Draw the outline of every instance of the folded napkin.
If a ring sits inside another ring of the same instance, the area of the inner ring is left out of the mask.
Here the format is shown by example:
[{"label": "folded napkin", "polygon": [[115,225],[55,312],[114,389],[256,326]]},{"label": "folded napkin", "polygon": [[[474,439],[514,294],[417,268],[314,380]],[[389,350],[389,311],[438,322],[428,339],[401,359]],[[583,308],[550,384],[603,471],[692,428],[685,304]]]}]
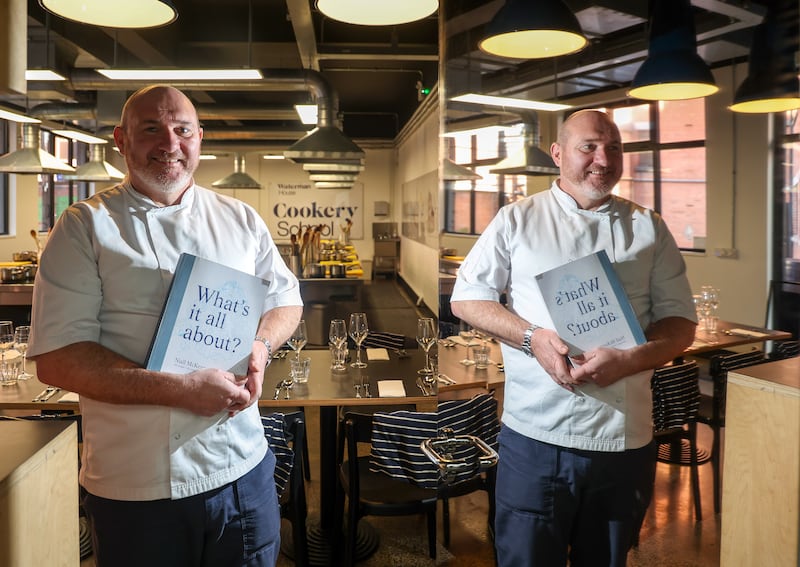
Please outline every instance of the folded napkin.
[{"label": "folded napkin", "polygon": [[367,348],[366,352],[368,360],[390,360],[389,354],[386,348]]},{"label": "folded napkin", "polygon": [[77,403],[79,400],[79,396],[77,393],[71,392],[67,392],[67,393],[63,395],[59,400],[58,398],[58,402],[73,402]]},{"label": "folded napkin", "polygon": [[402,380],[396,379],[391,380],[380,380],[377,382],[378,388],[379,397],[404,397],[406,394]]},{"label": "folded napkin", "polygon": [[746,329],[735,328],[729,330],[730,334],[749,337],[763,337],[768,336],[768,334],[757,331],[750,330]]}]

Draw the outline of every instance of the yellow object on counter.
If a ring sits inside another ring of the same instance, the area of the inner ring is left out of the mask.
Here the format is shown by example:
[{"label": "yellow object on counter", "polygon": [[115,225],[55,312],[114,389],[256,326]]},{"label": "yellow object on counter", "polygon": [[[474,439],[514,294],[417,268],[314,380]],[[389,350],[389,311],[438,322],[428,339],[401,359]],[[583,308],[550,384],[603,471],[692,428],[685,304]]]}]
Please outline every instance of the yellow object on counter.
[{"label": "yellow object on counter", "polygon": [[453,261],[462,261],[466,258],[463,256],[442,256],[443,259]]},{"label": "yellow object on counter", "polygon": [[11,261],[7,261],[5,262],[0,262],[0,267],[18,267],[29,266],[33,264],[33,262],[29,261],[21,261],[17,262]]}]

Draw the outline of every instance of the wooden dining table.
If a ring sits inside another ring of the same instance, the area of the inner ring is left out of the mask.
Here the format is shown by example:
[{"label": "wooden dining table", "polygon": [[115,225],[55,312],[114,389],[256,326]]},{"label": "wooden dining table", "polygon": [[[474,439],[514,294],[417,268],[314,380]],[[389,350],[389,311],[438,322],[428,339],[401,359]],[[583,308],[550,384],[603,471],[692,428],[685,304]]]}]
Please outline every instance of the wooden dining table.
[{"label": "wooden dining table", "polygon": [[[366,368],[358,369],[347,364],[344,371],[332,371],[329,350],[303,350],[301,356],[310,358],[309,381],[303,384],[294,383],[287,398],[285,389],[280,389],[279,396],[275,399],[276,383],[290,376],[290,359],[294,354],[284,350],[272,361],[265,374],[263,391],[258,403],[260,407],[276,410],[299,407],[318,407],[320,412],[320,520],[318,525],[311,523],[309,527],[309,546],[314,565],[338,565],[338,542],[341,538],[342,518],[337,515],[335,500],[338,479],[336,456],[338,413],[340,407],[377,406],[389,408],[400,405],[413,406],[420,411],[436,411],[437,395],[424,395],[417,385],[418,371],[425,366],[425,353],[419,349],[410,349],[401,353],[385,349],[367,349],[368,356],[362,350],[362,359],[367,362]],[[10,410],[16,412],[79,412],[79,406],[74,394],[60,390],[48,400],[41,402],[32,401],[48,387],[37,379],[34,362],[28,362],[27,369],[34,377],[0,389],[0,410]],[[401,380],[405,395],[396,397],[379,397],[379,382],[384,380]],[[363,543],[371,545],[367,537]],[[369,384],[367,389],[361,384]],[[360,386],[358,393],[355,384]]]}]

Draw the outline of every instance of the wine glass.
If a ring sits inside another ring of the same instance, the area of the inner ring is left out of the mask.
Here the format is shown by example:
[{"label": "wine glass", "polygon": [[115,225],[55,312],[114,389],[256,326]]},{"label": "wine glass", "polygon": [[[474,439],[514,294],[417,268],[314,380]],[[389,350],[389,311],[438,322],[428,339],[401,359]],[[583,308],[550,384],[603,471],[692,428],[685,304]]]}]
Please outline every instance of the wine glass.
[{"label": "wine glass", "polygon": [[[338,352],[345,347],[347,339],[347,330],[345,322],[343,319],[334,319],[330,321],[329,332],[329,342],[334,348],[335,352]],[[337,358],[334,362],[332,369],[337,370],[344,370],[345,368],[344,364]]]},{"label": "wine glass", "polygon": [[459,324],[459,337],[465,341],[466,345],[466,357],[459,362],[462,364],[468,366],[475,364],[474,360],[470,359],[470,349],[473,345],[472,340],[475,336],[475,330],[467,323],[462,320]]},{"label": "wine glass", "polygon": [[6,362],[5,360],[6,352],[12,348],[14,344],[14,329],[12,321],[0,321],[0,365],[2,365],[2,372],[6,373]]},{"label": "wine glass", "polygon": [[296,360],[299,361],[300,357],[300,352],[307,342],[307,334],[305,321],[301,319],[296,328],[290,337],[287,342],[291,348],[296,352]]},{"label": "wine glass", "polygon": [[14,332],[14,348],[22,354],[22,370],[18,377],[19,380],[26,380],[34,376],[26,371],[26,358],[25,354],[27,350],[30,331],[30,326],[18,326]]},{"label": "wine glass", "polygon": [[418,320],[416,340],[420,346],[425,352],[426,357],[425,368],[418,370],[418,374],[423,375],[432,375],[433,371],[431,367],[429,353],[430,349],[437,339],[433,318],[419,318]]},{"label": "wine glass", "polygon": [[354,313],[350,314],[349,329],[350,336],[356,344],[357,357],[355,362],[351,363],[351,367],[359,368],[363,368],[367,366],[367,364],[361,361],[361,344],[367,336],[369,331],[366,314],[362,312]]}]

